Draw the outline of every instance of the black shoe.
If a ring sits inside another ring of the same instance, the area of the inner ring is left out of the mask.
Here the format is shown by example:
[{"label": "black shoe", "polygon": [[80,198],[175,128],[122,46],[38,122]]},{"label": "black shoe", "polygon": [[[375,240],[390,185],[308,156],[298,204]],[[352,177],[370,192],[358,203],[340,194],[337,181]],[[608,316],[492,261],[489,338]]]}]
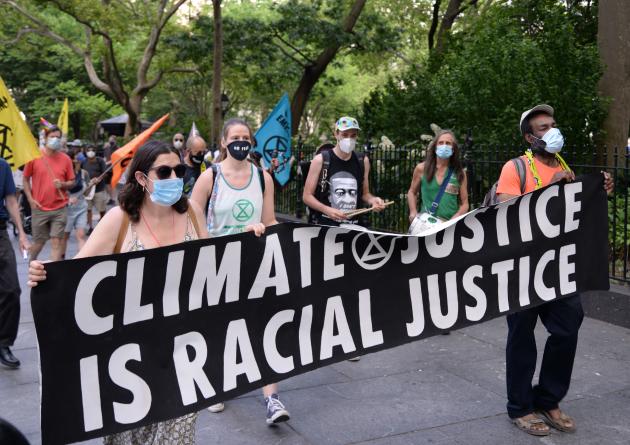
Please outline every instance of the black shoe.
[{"label": "black shoe", "polygon": [[10,368],[16,369],[20,367],[20,362],[12,353],[9,347],[0,347],[0,363]]}]

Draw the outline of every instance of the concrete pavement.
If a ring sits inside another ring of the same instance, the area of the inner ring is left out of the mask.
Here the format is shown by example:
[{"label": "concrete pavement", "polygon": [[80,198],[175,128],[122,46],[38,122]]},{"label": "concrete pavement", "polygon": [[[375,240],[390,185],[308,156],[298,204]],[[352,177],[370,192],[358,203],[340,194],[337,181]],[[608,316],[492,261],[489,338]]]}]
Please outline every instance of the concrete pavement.
[{"label": "concrete pavement", "polygon": [[[503,318],[454,332],[449,336],[439,336],[365,356],[358,362],[343,362],[286,380],[280,384],[281,398],[292,414],[291,421],[272,429],[265,424],[265,409],[259,392],[250,393],[226,403],[226,411],[216,414],[202,411],[198,422],[197,443],[230,445],[263,444],[365,444],[502,445],[567,444],[630,445],[630,329],[587,317],[581,330],[572,386],[562,407],[577,420],[578,432],[572,435],[555,432],[544,438],[535,438],[520,431],[510,424],[506,415],[504,346],[507,329]],[[13,353],[23,362],[20,370],[10,370],[0,366],[0,416],[15,424],[33,444],[40,444],[38,371],[35,332],[26,283],[26,262],[18,255],[18,269],[23,291],[20,330]],[[594,294],[587,297],[586,308],[592,307],[593,315],[608,320],[601,308],[618,299],[623,301],[612,313],[620,320],[630,321],[629,305],[630,297]],[[537,342],[541,351],[545,336],[544,329],[538,324]],[[76,253],[76,244],[71,242],[68,256]],[[47,258],[49,250],[45,250],[41,258]],[[85,443],[96,444],[102,440],[93,440]]]}]

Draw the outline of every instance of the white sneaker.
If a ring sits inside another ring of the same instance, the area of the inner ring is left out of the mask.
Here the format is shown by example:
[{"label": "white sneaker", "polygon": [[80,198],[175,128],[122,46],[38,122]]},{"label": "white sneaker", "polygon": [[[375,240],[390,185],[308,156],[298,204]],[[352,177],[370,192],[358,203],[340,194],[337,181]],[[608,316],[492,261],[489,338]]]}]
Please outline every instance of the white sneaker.
[{"label": "white sneaker", "polygon": [[225,408],[225,407],[224,403],[220,402],[220,403],[215,404],[208,407],[207,410],[213,413],[217,413],[222,412]]},{"label": "white sneaker", "polygon": [[359,361],[361,358],[361,356],[354,356],[356,357],[349,358],[348,361],[355,362]]}]

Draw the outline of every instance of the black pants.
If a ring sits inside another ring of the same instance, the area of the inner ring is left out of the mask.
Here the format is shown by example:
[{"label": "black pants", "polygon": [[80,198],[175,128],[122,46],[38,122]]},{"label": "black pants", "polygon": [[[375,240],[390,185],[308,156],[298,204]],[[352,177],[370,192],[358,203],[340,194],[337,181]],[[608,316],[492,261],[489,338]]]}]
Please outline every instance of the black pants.
[{"label": "black pants", "polygon": [[[506,349],[506,376],[508,403],[507,407],[509,418],[515,418],[525,416],[537,409],[548,410],[557,408],[559,403],[568,391],[571,377],[578,339],[578,331],[584,317],[580,296],[577,295],[507,316],[508,328],[508,337]],[[549,334],[545,345],[538,385],[532,388],[532,380],[536,369],[537,353],[534,331],[539,316]]]},{"label": "black pants", "polygon": [[0,230],[0,346],[12,346],[17,336],[20,313],[20,294],[21,292],[18,279],[15,254],[6,230]]}]

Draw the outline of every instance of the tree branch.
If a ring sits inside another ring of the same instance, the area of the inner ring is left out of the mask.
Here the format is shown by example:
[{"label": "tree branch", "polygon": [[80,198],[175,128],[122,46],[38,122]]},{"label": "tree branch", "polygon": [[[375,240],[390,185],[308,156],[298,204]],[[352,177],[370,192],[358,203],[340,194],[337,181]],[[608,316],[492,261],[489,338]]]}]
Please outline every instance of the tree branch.
[{"label": "tree branch", "polygon": [[310,58],[306,56],[303,52],[293,45],[285,40],[279,33],[276,29],[274,31],[273,35],[279,39],[279,40],[290,48],[303,58],[307,63],[312,64],[315,62]]},{"label": "tree branch", "polygon": [[168,21],[183,4],[187,0],[177,0],[170,9],[165,14],[165,10],[169,0],[161,0],[159,4],[157,19],[155,25],[152,27],[148,42],[143,53],[143,55],[137,71],[137,85],[136,90],[144,90],[149,83],[154,85],[155,87],[156,83],[147,81],[147,74],[158,44],[161,32]]},{"label": "tree branch", "polygon": [[298,59],[292,54],[291,54],[282,46],[273,41],[269,42],[276,47],[286,56],[292,60],[301,67],[306,68],[307,65],[302,62],[302,61]]}]

